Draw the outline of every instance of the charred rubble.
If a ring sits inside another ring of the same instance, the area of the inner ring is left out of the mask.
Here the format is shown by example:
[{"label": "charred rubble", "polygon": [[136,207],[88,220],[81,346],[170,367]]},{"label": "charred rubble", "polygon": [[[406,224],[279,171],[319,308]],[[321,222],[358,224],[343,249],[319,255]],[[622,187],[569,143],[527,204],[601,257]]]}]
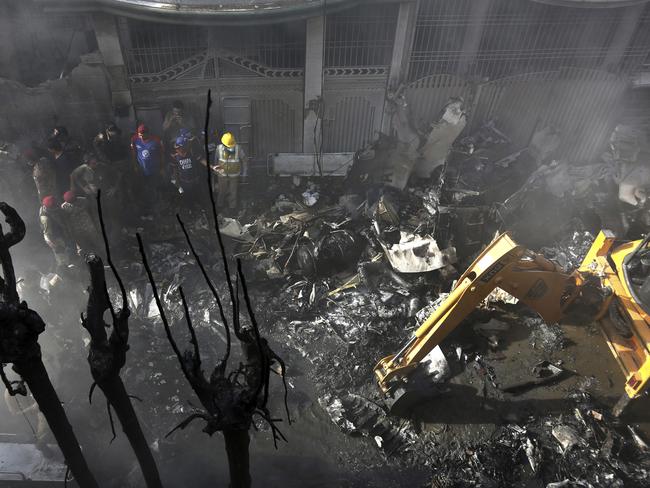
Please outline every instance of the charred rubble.
[{"label": "charred rubble", "polygon": [[[418,372],[431,381],[437,412],[415,410],[402,417],[391,415],[371,373],[378,359],[394,351],[446,296],[453,282],[497,232],[510,230],[517,241],[539,251],[568,271],[578,266],[600,228],[611,228],[624,237],[637,238],[649,219],[642,185],[647,169],[640,164],[648,147],[625,127],[617,127],[608,150],[599,160],[580,164],[562,159],[556,131],[551,127],[539,129],[526,148],[515,147],[493,120],[467,134],[463,100],[451,100],[434,125],[414,127],[399,91],[390,99],[394,106],[394,133],[359,151],[346,178],[276,179],[235,216],[219,216],[219,229],[231,255],[239,260],[256,307],[256,317],[273,347],[290,364],[299,363],[321,408],[344,433],[361,438],[362,449],[341,458],[359,473],[387,465],[422,472],[419,481],[433,487],[522,485],[534,479],[534,486],[561,487],[648,486],[650,474],[644,435],[607,413],[609,408],[591,394],[591,378],[584,378],[575,389],[565,391],[561,409],[511,408],[508,401],[517,398],[511,378],[503,374],[503,346],[515,329],[524,331],[536,354],[527,361],[532,374],[523,389],[545,388],[534,371],[559,369],[564,376],[573,374],[555,355],[571,342],[559,326],[542,322],[505,293],[491,296]],[[186,316],[192,316],[193,342],[203,344],[205,356],[216,360],[230,340],[214,294],[195,267],[199,259],[210,276],[229,275],[214,248],[214,235],[207,215],[187,222],[194,248],[190,250],[176,222],[145,224],[147,271],[139,260],[136,242],[127,235],[116,245],[115,262],[123,281],[130,316],[131,343],[142,345],[140,353],[131,355],[122,375],[136,385],[152,416],[141,421],[146,432],[159,430],[152,424],[176,425],[197,409],[185,400],[178,382],[168,381],[163,371],[176,367],[176,357],[158,352],[169,348],[163,335],[149,333],[168,321],[168,331],[185,331]],[[289,410],[298,408],[300,395],[289,370]],[[276,437],[272,423],[254,421],[254,426],[270,439]],[[227,282],[214,281],[215,291],[222,296],[232,296]],[[107,289],[113,303],[120,302],[122,291],[111,282]],[[482,426],[467,428],[466,416]],[[154,441],[164,447],[169,441],[161,438]],[[155,290],[147,274],[156,276]]]},{"label": "charred rubble", "polygon": [[[391,416],[373,381],[372,369],[378,359],[393,351],[446,294],[457,276],[497,232],[511,229],[518,240],[540,251],[566,269],[577,267],[599,229],[614,222],[628,237],[636,237],[637,223],[645,218],[642,200],[633,206],[620,200],[621,166],[633,164],[616,156],[615,142],[602,160],[577,168],[556,158],[551,128],[538,136],[547,146],[516,149],[492,121],[473,133],[454,141],[443,164],[436,165],[429,178],[414,178],[403,188],[376,184],[366,157],[382,158],[382,141],[360,153],[346,181],[323,179],[279,183],[235,218],[220,217],[220,229],[242,265],[260,312],[259,321],[285,357],[303,356],[306,377],[313,382],[319,404],[344,433],[365,438],[366,447],[382,454],[382,460],[362,454],[347,461],[361,471],[377,463],[422,469],[435,486],[507,486],[535,479],[545,486],[645,486],[650,475],[641,436],[607,414],[607,407],[591,396],[588,387],[567,392],[562,412],[511,414],[506,406],[508,379],[500,377],[496,364],[503,359],[500,345],[509,329],[524,328],[534,349],[562,370],[552,353],[566,348],[567,340],[561,327],[544,323],[504,294],[494,296],[468,318],[470,325],[444,343],[438,362],[422,372],[436,382],[442,410],[448,394],[472,386],[465,401],[493,411],[491,428],[468,433],[454,420],[412,414],[404,418]],[[199,337],[217,334],[224,344],[228,339],[213,324],[221,321],[211,293],[204,288],[180,236],[148,243],[147,252],[171,324],[182,324],[185,310],[177,292],[182,286],[188,295],[187,305]],[[160,320],[152,289],[139,265],[122,261],[130,308],[137,320],[153,324]],[[197,251],[209,271],[222,274],[222,265],[211,253],[207,220],[191,223]],[[178,416],[189,409],[177,395],[170,395],[174,404],[163,407],[166,415]],[[142,358],[141,373],[163,388],[164,379]],[[564,211],[569,201],[576,210],[569,215]]]}]

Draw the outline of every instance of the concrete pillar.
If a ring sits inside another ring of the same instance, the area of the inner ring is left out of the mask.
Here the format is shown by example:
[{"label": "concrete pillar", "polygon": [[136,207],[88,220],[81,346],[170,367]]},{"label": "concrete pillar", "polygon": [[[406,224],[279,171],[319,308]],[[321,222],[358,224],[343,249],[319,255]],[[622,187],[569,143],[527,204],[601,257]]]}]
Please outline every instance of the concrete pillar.
[{"label": "concrete pillar", "polygon": [[304,111],[303,134],[303,152],[310,153],[317,152],[322,136],[322,118],[323,114],[319,114],[322,108],[324,56],[325,15],[306,19],[306,52],[304,82]]},{"label": "concrete pillar", "polygon": [[[408,0],[401,3],[399,9],[392,55],[390,69],[388,77],[387,88],[390,92],[396,90],[400,84],[406,81],[408,75],[409,63],[415,37],[416,23],[420,0]],[[388,105],[385,101],[383,110],[381,126],[381,131],[387,135],[390,131],[390,116],[387,115]]]},{"label": "concrete pillar", "polygon": [[472,4],[468,20],[469,23],[465,30],[460,59],[459,58],[457,73],[460,75],[466,75],[474,62],[478,53],[485,26],[485,21],[491,4],[491,0],[475,0]]},{"label": "concrete pillar", "polygon": [[116,114],[120,117],[133,118],[132,98],[129,86],[128,76],[120,44],[117,26],[116,17],[110,14],[104,13],[94,13],[92,16],[98,47],[108,74],[110,84],[113,108]]},{"label": "concrete pillar", "polygon": [[625,7],[625,11],[618,25],[613,39],[610,45],[603,61],[602,68],[606,70],[616,70],[622,61],[629,44],[636,31],[645,7],[645,3],[633,6]]},{"label": "concrete pillar", "polygon": [[415,33],[416,22],[419,5],[419,0],[408,0],[400,4],[395,34],[388,84],[389,89],[395,89],[402,81],[406,79]]}]

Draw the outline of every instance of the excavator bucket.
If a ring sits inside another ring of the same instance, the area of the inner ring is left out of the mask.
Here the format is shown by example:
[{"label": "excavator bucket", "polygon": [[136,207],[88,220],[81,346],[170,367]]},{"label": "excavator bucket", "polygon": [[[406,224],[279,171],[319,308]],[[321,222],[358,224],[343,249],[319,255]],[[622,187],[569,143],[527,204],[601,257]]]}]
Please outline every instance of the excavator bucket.
[{"label": "excavator bucket", "polygon": [[374,372],[380,388],[386,393],[390,393],[392,379],[400,381],[414,370],[420,361],[452,331],[498,286],[535,310],[547,321],[554,322],[561,318],[564,309],[574,297],[575,289],[573,276],[566,274],[553,263],[540,256],[531,254],[512,240],[508,233],[504,233],[495,239],[477,258],[460,278],[447,298],[420,326],[408,340],[397,354],[381,359],[375,367]]},{"label": "excavator bucket", "polygon": [[650,256],[650,251],[647,247],[648,240],[629,242],[615,247],[616,238],[610,231],[601,231],[584,260],[579,271],[585,274],[590,274],[600,277],[602,287],[611,290],[609,299],[603,304],[600,315],[597,319],[608,346],[622,370],[626,380],[625,393],[631,399],[640,395],[648,385],[650,378],[650,318],[641,288],[645,289],[649,279],[646,275],[641,285],[634,283],[628,271],[635,265],[634,261],[642,256]]},{"label": "excavator bucket", "polygon": [[437,393],[430,388],[418,388],[413,379],[420,361],[469,315],[494,288],[501,288],[535,311],[548,323],[588,317],[590,322],[598,321],[607,343],[625,376],[625,401],[637,397],[644,391],[650,380],[650,254],[650,234],[643,241],[619,242],[610,231],[602,231],[594,242],[580,268],[568,274],[555,263],[516,244],[507,233],[496,238],[479,256],[461,277],[449,295],[411,336],[396,354],[381,359],[375,367],[374,372],[379,386],[389,399],[393,410],[403,410]]},{"label": "excavator bucket", "polygon": [[425,401],[431,399],[433,395],[427,394],[426,390],[407,388],[400,386],[393,391],[390,395],[385,397],[385,403],[388,409],[388,413],[393,416],[402,417],[408,417],[415,407],[416,405],[421,404]]}]

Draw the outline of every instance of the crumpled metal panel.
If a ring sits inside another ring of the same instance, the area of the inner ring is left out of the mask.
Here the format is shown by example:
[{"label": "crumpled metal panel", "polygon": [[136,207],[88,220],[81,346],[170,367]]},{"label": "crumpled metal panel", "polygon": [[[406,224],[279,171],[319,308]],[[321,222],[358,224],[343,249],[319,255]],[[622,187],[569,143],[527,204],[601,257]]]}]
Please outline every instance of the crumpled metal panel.
[{"label": "crumpled metal panel", "polygon": [[433,271],[439,269],[456,262],[456,255],[455,248],[451,247],[441,251],[433,238],[413,235],[402,232],[401,238],[400,242],[389,247],[385,243],[380,242],[392,267],[397,271],[405,273],[419,273]]}]

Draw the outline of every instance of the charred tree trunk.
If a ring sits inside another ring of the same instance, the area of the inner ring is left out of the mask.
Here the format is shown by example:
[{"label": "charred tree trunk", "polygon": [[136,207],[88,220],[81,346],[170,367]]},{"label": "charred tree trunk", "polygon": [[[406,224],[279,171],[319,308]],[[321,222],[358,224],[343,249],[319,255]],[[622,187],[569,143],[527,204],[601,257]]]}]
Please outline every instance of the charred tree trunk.
[{"label": "charred tree trunk", "polygon": [[116,413],[123,430],[129,441],[140,465],[147,488],[162,487],[158,469],[150,449],[140,425],[127,392],[121,379],[119,376],[114,376],[97,383]]},{"label": "charred tree trunk", "polygon": [[63,454],[69,468],[80,487],[85,488],[92,488],[98,486],[85,460],[73,430],[69,422],[41,359],[34,359],[14,362],[13,370],[23,378],[45,418]]},{"label": "charred tree trunk", "polygon": [[[98,484],[89,469],[75,435],[42,361],[38,337],[45,327],[41,317],[34,311],[29,309],[25,302],[19,302],[13,265],[9,249],[23,239],[25,232],[24,223],[15,210],[4,202],[0,202],[0,210],[5,216],[10,229],[9,233],[4,233],[0,225],[0,260],[3,276],[0,280],[0,364],[13,363],[13,369],[27,385],[45,418],[57,442],[74,477],[81,488],[97,488]],[[11,395],[27,394],[23,386],[14,387],[15,382],[10,382],[0,368],[0,374],[5,385]]]},{"label": "charred tree trunk", "polygon": [[[232,488],[249,488],[251,484],[249,460],[249,430],[253,422],[253,416],[258,415],[270,426],[276,448],[278,439],[286,440],[275,424],[279,419],[272,418],[267,407],[271,364],[274,360],[280,364],[283,382],[285,370],[283,361],[274,353],[260,334],[239,261],[237,272],[238,281],[233,285],[223,239],[218,226],[218,219],[211,179],[211,169],[207,167],[207,184],[212,210],[215,231],[219,247],[232,310],[231,323],[233,333],[242,346],[245,363],[232,371],[227,371],[231,350],[231,335],[230,326],[222,301],[195,248],[186,227],[177,214],[177,219],[186,239],[187,244],[217,305],[226,336],[226,346],[224,355],[207,378],[203,370],[200,350],[187,301],[181,286],[177,290],[183,307],[191,348],[182,352],[175,341],[146,255],[142,238],[137,234],[140,254],[167,337],[185,377],[202,404],[203,410],[198,409],[169,432],[168,436],[176,430],[186,428],[194,419],[202,419],[207,423],[202,430],[210,436],[221,430],[225,439]],[[239,284],[240,282],[251,326],[245,329],[240,323]],[[209,133],[209,115],[212,102],[209,90],[206,110],[205,133]],[[204,142],[206,160],[210,161],[207,138]],[[286,386],[285,382],[285,408],[290,422],[286,400]]]},{"label": "charred tree trunk", "polygon": [[249,460],[249,450],[250,438],[248,429],[224,429],[223,433],[228,460],[231,484],[230,482],[230,488],[251,488],[251,482]]},{"label": "charred tree trunk", "polygon": [[[102,214],[99,192],[97,197],[99,217],[106,250],[107,259],[120,287],[122,302],[120,309],[114,310],[108,294],[103,263],[100,257],[90,254],[86,259],[91,278],[86,316],[82,318],[82,325],[89,333],[91,337],[88,360],[95,384],[91,387],[90,400],[95,386],[99,386],[107,400],[108,408],[113,408],[137,458],[145,481],[148,488],[162,488],[158,469],[134,410],[131,400],[119,375],[126,361],[126,353],[129,349],[128,342],[129,329],[128,320],[130,314],[124,286],[112,261]],[[106,310],[110,311],[113,323],[110,337],[107,336],[107,326],[103,316]],[[112,418],[109,417],[114,436],[115,434]]]}]

